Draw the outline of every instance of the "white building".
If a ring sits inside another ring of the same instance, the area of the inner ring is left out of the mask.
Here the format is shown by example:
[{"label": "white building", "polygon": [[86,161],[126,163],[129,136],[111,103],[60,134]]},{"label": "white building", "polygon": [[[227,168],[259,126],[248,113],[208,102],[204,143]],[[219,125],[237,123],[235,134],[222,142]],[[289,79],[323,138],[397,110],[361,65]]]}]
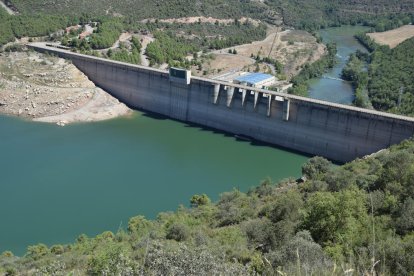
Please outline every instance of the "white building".
[{"label": "white building", "polygon": [[251,73],[249,74],[241,75],[233,80],[233,83],[240,84],[257,88],[263,88],[265,89],[275,84],[277,79],[273,76],[268,74],[260,73]]}]

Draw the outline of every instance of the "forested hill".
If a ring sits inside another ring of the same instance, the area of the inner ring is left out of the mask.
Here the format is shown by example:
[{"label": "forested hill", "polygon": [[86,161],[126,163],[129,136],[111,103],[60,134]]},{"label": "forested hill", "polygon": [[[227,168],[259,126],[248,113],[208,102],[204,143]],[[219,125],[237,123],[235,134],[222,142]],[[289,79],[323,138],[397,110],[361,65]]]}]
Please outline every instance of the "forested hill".
[{"label": "forested hill", "polygon": [[49,0],[11,0],[18,10],[24,13],[40,13],[53,14],[60,13],[78,16],[83,13],[95,15],[129,16],[136,20],[151,18],[172,18],[192,16],[211,16],[217,18],[238,18],[244,14],[254,14],[258,16],[266,12],[266,5],[256,2],[232,0],[206,0],[202,1],[184,0],[123,0],[119,1],[107,0],[91,0],[87,1],[81,0],[65,0],[61,1]]},{"label": "forested hill", "polygon": [[394,28],[414,21],[414,2],[410,0],[390,1],[347,0],[343,1],[335,0],[277,0],[257,1],[235,0],[205,0],[201,1],[183,0],[122,0],[118,1],[106,0],[64,0],[60,1],[50,0],[5,0],[17,9],[20,15],[14,16],[8,15],[4,10],[0,8],[0,46],[17,38],[24,36],[32,37],[37,36],[50,35],[58,30],[71,25],[92,20],[101,22],[105,19],[115,18],[130,29],[141,20],[151,18],[175,18],[193,16],[210,16],[216,18],[225,18],[238,19],[243,16],[254,18],[273,24],[278,24],[282,22],[286,25],[311,31],[328,26],[336,26],[342,24],[362,24],[374,27],[376,31],[382,31]]},{"label": "forested hill", "polygon": [[155,221],[148,220],[141,216],[134,217],[129,220],[127,231],[121,230],[117,233],[105,232],[92,239],[82,235],[71,245],[55,245],[49,248],[44,243],[28,247],[27,255],[22,258],[14,257],[10,251],[0,255],[0,275],[25,275],[29,270],[31,275],[256,275],[348,275],[350,271],[354,275],[414,275],[414,140],[409,140],[368,158],[354,161],[342,166],[334,166],[328,161],[319,157],[312,158],[303,166],[302,171],[307,178],[307,182],[299,184],[292,180],[283,181],[274,186],[269,179],[246,193],[235,190],[223,193],[218,202],[213,204],[206,195],[195,195],[190,199],[191,207],[180,207],[176,212],[160,213]]},{"label": "forested hill", "polygon": [[[411,0],[321,0],[268,0],[270,6],[281,9],[285,24],[306,29],[314,29],[323,26],[346,24],[352,24],[364,22],[376,26],[378,23],[384,27],[392,21],[392,15],[396,15],[409,14],[414,12],[414,2]],[[391,16],[387,18],[383,17],[379,22],[378,17],[386,15]],[[378,31],[382,31],[381,27]]]},{"label": "forested hill", "polygon": [[414,116],[414,55],[414,38],[413,37],[391,50],[386,47],[379,47],[372,55],[369,70],[369,81],[368,85],[369,95],[373,105],[377,109],[413,116]]},{"label": "forested hill", "polygon": [[343,78],[352,81],[356,91],[355,105],[363,107],[368,107],[372,104],[375,109],[410,116],[414,116],[414,86],[413,82],[414,70],[414,38],[408,39],[392,50],[387,46],[381,46],[377,44],[365,34],[358,35],[359,40],[367,46],[371,51],[369,55],[358,52],[351,56],[350,60],[344,69],[342,74]]},{"label": "forested hill", "polygon": [[[172,18],[192,16],[211,16],[217,18],[234,18],[242,16],[246,16],[271,21],[279,19],[283,16],[285,24],[306,29],[314,29],[325,26],[356,23],[370,23],[376,25],[371,21],[377,21],[379,16],[390,16],[394,15],[400,18],[402,14],[409,14],[414,13],[414,2],[410,0],[380,0],[376,1],[368,0],[272,0],[263,1],[227,0],[205,0],[201,1],[185,0],[122,0],[118,1],[106,0],[65,0],[61,1],[49,0],[8,0],[20,11],[25,14],[35,13],[60,14],[79,16],[84,13],[95,15],[109,15],[130,17],[135,20],[150,18]],[[387,25],[390,18],[384,18],[381,24]]]}]

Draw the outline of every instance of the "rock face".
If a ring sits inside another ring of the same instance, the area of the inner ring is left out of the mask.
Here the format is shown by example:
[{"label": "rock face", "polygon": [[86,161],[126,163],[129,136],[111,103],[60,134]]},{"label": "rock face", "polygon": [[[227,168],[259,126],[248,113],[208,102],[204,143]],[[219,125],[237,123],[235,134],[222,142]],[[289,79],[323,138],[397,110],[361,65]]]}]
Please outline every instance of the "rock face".
[{"label": "rock face", "polygon": [[81,72],[73,65],[69,61],[32,52],[14,52],[0,55],[0,113],[35,119],[41,121],[60,123],[62,125],[76,121],[93,121],[107,119],[129,113],[130,109],[102,90],[98,88]]}]

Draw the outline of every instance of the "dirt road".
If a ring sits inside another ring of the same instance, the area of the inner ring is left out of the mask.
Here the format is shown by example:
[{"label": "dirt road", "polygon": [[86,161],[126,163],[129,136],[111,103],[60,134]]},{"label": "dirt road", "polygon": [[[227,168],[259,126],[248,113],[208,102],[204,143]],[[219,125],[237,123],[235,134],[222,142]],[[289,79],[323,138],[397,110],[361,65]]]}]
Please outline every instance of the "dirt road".
[{"label": "dirt road", "polygon": [[8,7],[7,6],[2,0],[0,0],[0,6],[6,10],[8,14],[13,15],[15,15],[15,12]]}]

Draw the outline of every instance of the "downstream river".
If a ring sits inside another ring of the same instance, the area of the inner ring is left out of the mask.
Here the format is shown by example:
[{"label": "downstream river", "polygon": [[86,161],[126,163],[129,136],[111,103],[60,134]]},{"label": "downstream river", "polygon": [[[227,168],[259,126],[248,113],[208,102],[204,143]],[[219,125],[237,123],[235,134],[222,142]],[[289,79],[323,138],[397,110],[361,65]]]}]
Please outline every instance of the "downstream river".
[{"label": "downstream river", "polygon": [[350,83],[345,81],[341,80],[341,73],[347,62],[350,55],[358,50],[366,52],[366,49],[353,37],[356,33],[368,30],[368,27],[358,26],[342,26],[344,27],[330,28],[319,31],[324,43],[336,42],[337,48],[337,62],[335,66],[321,78],[311,80],[309,95],[312,98],[338,103],[351,105],[353,101],[354,97],[353,89]]},{"label": "downstream river", "polygon": [[[300,176],[301,165],[310,157],[265,145],[253,145],[248,142],[236,141],[234,137],[166,119],[153,118],[136,111],[131,117],[93,123],[76,124],[63,127],[47,124],[30,122],[0,115],[0,251],[10,250],[21,256],[29,245],[41,242],[48,245],[72,242],[82,233],[92,236],[107,230],[115,231],[121,227],[126,227],[129,217],[140,214],[153,219],[157,213],[176,209],[181,204],[188,206],[190,197],[195,194],[206,193],[214,200],[218,199],[220,193],[236,188],[245,191],[269,176],[275,181],[285,178]],[[348,103],[352,102],[352,90],[347,83],[322,78],[313,82],[311,92],[312,97]],[[332,39],[337,42],[341,63],[352,52],[361,47],[351,37],[356,30],[345,27],[340,29],[330,29],[321,33],[326,42]],[[339,67],[330,72],[328,76],[338,76]]]}]

